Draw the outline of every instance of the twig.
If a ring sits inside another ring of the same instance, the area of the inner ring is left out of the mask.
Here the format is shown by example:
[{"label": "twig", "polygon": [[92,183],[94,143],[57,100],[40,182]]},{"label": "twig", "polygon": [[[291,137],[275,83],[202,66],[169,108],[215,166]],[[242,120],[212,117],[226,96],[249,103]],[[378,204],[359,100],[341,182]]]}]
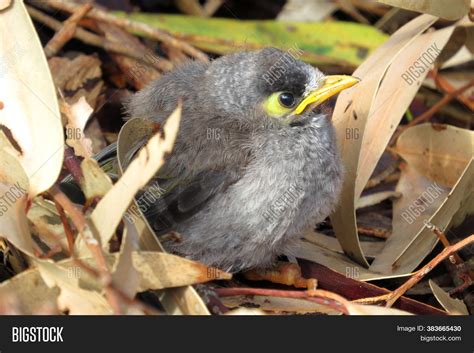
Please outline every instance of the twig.
[{"label": "twig", "polygon": [[61,205],[53,200],[59,215],[65,231],[66,237],[68,244],[68,253],[72,256],[74,256],[74,240],[75,242],[73,231],[71,226],[70,225],[63,208]]},{"label": "twig", "polygon": [[44,49],[45,53],[48,58],[54,56],[70,39],[74,37],[78,23],[87,13],[92,7],[91,3],[86,3],[78,8],[63,24],[63,27],[55,33],[55,34],[47,44]]},{"label": "twig", "polygon": [[400,127],[398,131],[393,136],[390,144],[394,143],[403,131],[410,127],[418,124],[427,120],[441,108],[450,102],[458,96],[473,86],[474,86],[474,80],[471,80],[470,82],[454,91],[448,93],[440,100],[430,108],[422,114],[411,121],[407,124]]},{"label": "twig", "polygon": [[[167,59],[160,57],[160,60],[155,60],[151,62],[147,61],[145,57],[136,51],[130,48],[124,46],[119,43],[112,42],[102,37],[85,30],[81,27],[77,27],[75,32],[74,37],[89,45],[95,46],[111,52],[127,56],[163,71],[168,71],[173,68],[173,64]],[[34,8],[26,5],[28,11],[32,18],[39,22],[56,31],[60,30],[62,26],[62,23]]]},{"label": "twig", "polygon": [[[135,32],[170,45],[201,61],[209,61],[209,60],[206,54],[190,45],[177,39],[165,32],[143,23],[122,18],[117,17],[95,7],[93,8],[86,16],[86,17],[113,24],[125,29],[130,32],[136,33]],[[54,8],[72,13],[81,5],[79,5],[69,0],[41,0],[42,5],[48,5]]]},{"label": "twig", "polygon": [[67,211],[71,220],[78,231],[82,236],[92,255],[99,267],[99,271],[97,271],[75,256],[74,252],[71,252],[74,262],[79,266],[99,279],[104,286],[105,296],[116,314],[121,314],[120,300],[137,306],[145,312],[154,313],[158,313],[154,309],[127,296],[113,285],[112,278],[106,262],[104,254],[97,240],[93,237],[92,232],[84,216],[72,203],[65,194],[61,192],[58,186],[54,185],[50,191],[55,201],[63,208]]},{"label": "twig", "polygon": [[474,242],[474,233],[468,237],[464,239],[453,245],[448,246],[440,253],[419,270],[407,281],[402,285],[393,291],[388,294],[376,297],[366,298],[355,300],[355,302],[366,303],[375,303],[383,301],[387,302],[386,303],[386,307],[391,307],[405,292],[411,288],[416,284],[423,278],[435,267],[441,262],[460,249],[465,246],[469,244]]},{"label": "twig", "polygon": [[108,270],[106,261],[99,243],[95,238],[84,216],[69,199],[59,188],[56,184],[51,189],[51,194],[56,202],[63,208],[66,210],[72,222],[77,230],[83,238],[86,244],[96,260],[103,276],[107,283],[110,281],[110,274]]},{"label": "twig", "polygon": [[[380,173],[375,176],[368,181],[365,187],[365,190],[376,186],[387,180],[397,169],[398,167],[398,162],[394,162],[390,164],[387,168]],[[399,178],[399,175],[397,175],[397,178]]]},{"label": "twig", "polygon": [[364,235],[375,237],[375,238],[386,239],[391,235],[390,231],[383,229],[379,229],[366,227],[362,226],[358,226],[357,229],[359,234]]},{"label": "twig", "polygon": [[[458,293],[463,291],[469,287],[474,283],[473,276],[472,272],[468,268],[462,258],[456,253],[452,254],[454,255],[449,256],[449,260],[445,260],[445,264],[453,279],[454,284],[457,285],[454,289],[450,291],[450,295]],[[441,231],[438,227],[431,223],[426,222],[426,227],[436,234],[445,248],[451,246],[444,232]]]},{"label": "twig", "polygon": [[268,296],[290,298],[297,298],[306,300],[330,307],[337,311],[347,315],[349,312],[345,305],[351,302],[339,295],[328,291],[322,290],[293,291],[269,289],[251,288],[216,288],[215,291],[218,295],[223,297],[227,296],[250,295]]}]

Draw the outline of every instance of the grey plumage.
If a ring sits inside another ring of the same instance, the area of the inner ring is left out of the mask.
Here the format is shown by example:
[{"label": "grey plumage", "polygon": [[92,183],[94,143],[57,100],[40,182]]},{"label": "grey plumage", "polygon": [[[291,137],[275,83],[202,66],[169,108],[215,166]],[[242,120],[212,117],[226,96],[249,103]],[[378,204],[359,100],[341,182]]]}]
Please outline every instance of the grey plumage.
[{"label": "grey plumage", "polygon": [[[321,85],[324,75],[318,70],[276,49],[266,49],[254,52],[245,52],[224,56],[210,63],[190,62],[165,75],[135,95],[127,105],[129,116],[150,118],[162,123],[174,109],[181,98],[184,103],[181,124],[174,150],[155,179],[166,192],[154,208],[147,211],[147,215],[155,226],[163,231],[173,229],[182,234],[183,242],[164,244],[170,249],[193,259],[230,271],[271,266],[277,255],[292,252],[295,241],[305,227],[323,221],[335,207],[341,189],[342,169],[336,146],[335,136],[331,122],[324,114],[309,109],[299,116],[270,117],[262,107],[262,101],[273,92],[286,91],[293,92],[298,99]],[[269,81],[267,74],[283,56],[289,64]]]}]

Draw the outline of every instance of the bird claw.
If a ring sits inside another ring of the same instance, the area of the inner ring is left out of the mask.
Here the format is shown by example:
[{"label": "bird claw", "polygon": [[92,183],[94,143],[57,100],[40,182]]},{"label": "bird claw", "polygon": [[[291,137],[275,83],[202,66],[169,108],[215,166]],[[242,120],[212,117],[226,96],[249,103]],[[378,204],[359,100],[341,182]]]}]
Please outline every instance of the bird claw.
[{"label": "bird claw", "polygon": [[268,269],[256,269],[245,272],[243,274],[246,279],[255,281],[264,280],[274,283],[282,284],[299,288],[304,288],[308,290],[315,290],[317,287],[317,280],[313,278],[304,278],[302,275],[301,269],[298,264],[283,262],[279,262],[276,267]]}]

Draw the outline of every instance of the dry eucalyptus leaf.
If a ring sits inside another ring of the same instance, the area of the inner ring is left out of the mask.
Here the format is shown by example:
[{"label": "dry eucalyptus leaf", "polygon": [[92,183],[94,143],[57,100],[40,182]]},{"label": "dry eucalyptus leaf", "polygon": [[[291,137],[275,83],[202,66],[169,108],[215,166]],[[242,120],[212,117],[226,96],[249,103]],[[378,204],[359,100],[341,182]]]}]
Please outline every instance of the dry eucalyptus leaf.
[{"label": "dry eucalyptus leaf", "polygon": [[51,288],[46,285],[37,269],[30,269],[0,283],[0,298],[4,298],[9,295],[13,295],[21,305],[21,314],[26,315],[30,315],[34,314],[42,307],[49,303],[56,303],[59,292],[58,287]]},{"label": "dry eucalyptus leaf", "polygon": [[[161,292],[160,299],[168,314],[191,315],[210,315],[206,306],[196,291],[191,285],[178,288],[169,288]],[[123,174],[127,164],[126,157],[130,150],[134,148],[136,141],[147,140],[152,136],[156,126],[151,120],[135,118],[128,121],[122,128],[120,132],[117,144],[117,157],[119,164],[120,173]],[[164,251],[164,249],[138,206],[134,198],[132,206],[139,216],[133,218],[134,224],[138,232],[139,242],[139,248],[142,250],[155,251]]]},{"label": "dry eucalyptus leaf", "polygon": [[28,211],[27,217],[32,225],[32,230],[40,239],[43,242],[51,249],[60,245],[64,248],[68,249],[68,243],[63,225],[54,205],[45,200],[40,197],[36,197],[33,201]]},{"label": "dry eucalyptus leaf", "polygon": [[408,129],[400,135],[395,150],[407,161],[408,165],[404,167],[396,190],[401,193],[402,197],[394,201],[392,227],[392,234],[387,241],[382,253],[374,260],[369,269],[373,271],[390,275],[402,275],[412,272],[432,250],[439,239],[424,224],[428,221],[445,230],[456,212],[460,209],[474,184],[473,180],[474,165],[473,134],[471,131],[443,125],[422,124]]},{"label": "dry eucalyptus leaf", "polygon": [[70,315],[82,315],[86,314],[93,315],[108,315],[113,314],[113,310],[103,295],[97,291],[84,289],[80,285],[81,274],[83,270],[75,265],[67,269],[51,261],[41,260],[35,259],[34,261],[42,278],[50,288],[57,287],[61,290],[57,299],[59,310],[68,311]]},{"label": "dry eucalyptus leaf", "polygon": [[259,309],[269,312],[279,313],[286,312],[302,314],[311,313],[320,313],[328,315],[339,315],[340,313],[329,307],[316,303],[302,299],[294,298],[289,298],[269,296],[231,296],[227,297],[221,297],[220,299],[224,305],[230,308],[235,308],[244,305],[252,305]]},{"label": "dry eucalyptus leaf", "polygon": [[0,193],[1,197],[0,206],[0,236],[5,238],[22,251],[27,254],[32,255],[34,252],[34,244],[30,232],[28,222],[25,211],[27,204],[27,192],[19,184],[13,185],[0,183]]},{"label": "dry eucalyptus leaf", "polygon": [[66,126],[66,144],[73,148],[76,155],[86,158],[92,157],[92,141],[84,135],[84,129],[87,122],[92,114],[93,110],[87,102],[85,98],[81,97],[77,102],[71,105],[64,101],[62,101],[61,109],[67,118],[68,122]]},{"label": "dry eucalyptus leaf", "polygon": [[430,279],[429,281],[429,285],[434,295],[440,304],[442,305],[444,309],[452,315],[469,315],[468,309],[463,301],[458,299],[453,298],[439,286],[435,282]]},{"label": "dry eucalyptus leaf", "polygon": [[409,316],[413,314],[399,309],[373,305],[365,305],[354,303],[350,303],[350,305],[345,305],[349,312],[349,315],[381,315],[385,316],[390,315],[398,315]]},{"label": "dry eucalyptus leaf", "polygon": [[429,70],[427,66],[423,72],[419,72],[419,77],[415,79],[408,73],[422,56],[427,54],[432,65],[437,57],[452,35],[454,27],[449,27],[441,30],[429,32],[416,39],[396,60],[387,70],[377,92],[376,98],[371,107],[367,121],[360,151],[355,190],[355,197],[359,197],[376,166],[407,109],[418,91]]},{"label": "dry eucalyptus leaf", "polygon": [[[312,230],[309,230],[305,232],[304,231],[302,241],[304,242],[308,242],[314,245],[342,254],[344,253],[339,243],[335,237],[328,236],[324,234],[316,232]],[[385,243],[386,242],[380,241],[361,241],[361,247],[367,257],[371,258],[375,258],[381,251]],[[327,267],[331,267],[324,264],[324,263],[319,262]]]},{"label": "dry eucalyptus leaf", "polygon": [[138,248],[138,237],[137,230],[131,222],[126,219],[124,221],[125,225],[125,229],[123,234],[121,247],[119,253],[112,270],[112,280],[116,288],[120,289],[120,290],[131,298],[133,298],[137,292],[140,283],[141,277],[140,273],[138,272],[133,263],[132,252]]},{"label": "dry eucalyptus leaf", "polygon": [[224,315],[233,316],[256,316],[267,315],[263,310],[250,308],[244,308],[242,307],[237,309],[229,311]]},{"label": "dry eucalyptus leaf", "polygon": [[91,218],[100,236],[102,246],[106,246],[121,220],[123,215],[139,190],[145,186],[163,164],[165,154],[171,152],[178,130],[181,113],[180,105],[171,115],[164,126],[164,139],[159,132],[150,139],[144,148],[140,151],[135,159],[130,164],[128,168],[113,187],[98,204],[92,213]]},{"label": "dry eucalyptus leaf", "polygon": [[355,201],[358,196],[355,188],[359,155],[365,128],[368,119],[373,105],[376,100],[376,95],[381,82],[391,64],[406,55],[406,49],[419,51],[411,45],[421,33],[437,20],[433,16],[423,15],[406,24],[396,32],[381,46],[355,71],[353,75],[362,79],[360,83],[352,88],[341,92],[337,101],[333,116],[342,160],[346,169],[346,173],[340,201],[337,209],[331,216],[332,223],[339,241],[347,254],[353,259],[365,266],[369,266],[360,247],[355,216]]},{"label": "dry eucalyptus leaf", "polygon": [[436,182],[449,187],[453,186],[459,178],[469,162],[474,156],[474,132],[469,130],[447,125],[435,124],[426,123],[412,127],[405,131],[398,139],[395,151],[414,168],[424,175]]},{"label": "dry eucalyptus leaf", "polygon": [[457,20],[468,14],[470,7],[470,0],[450,0],[449,4],[444,0],[378,0],[379,2],[396,7],[398,7],[412,11],[429,14],[449,20]]},{"label": "dry eucalyptus leaf", "polygon": [[375,193],[364,196],[358,199],[356,203],[356,209],[358,209],[371,206],[378,204],[383,201],[389,199],[397,198],[400,197],[400,193],[399,193],[395,191],[384,191],[376,193]]},{"label": "dry eucalyptus leaf", "polygon": [[329,0],[288,0],[285,4],[282,10],[277,16],[277,20],[280,21],[316,22],[322,20],[330,15],[338,9],[337,4]]},{"label": "dry eucalyptus leaf", "polygon": [[[392,268],[392,265],[401,253],[411,246],[414,238],[424,226],[424,222],[432,216],[442,204],[449,192],[449,189],[435,183],[418,172],[410,164],[402,168],[401,176],[395,190],[403,196],[393,201],[392,233],[390,237],[386,240],[385,245],[378,257],[372,263],[370,269],[376,272],[391,274],[400,273],[398,268]],[[419,245],[418,250],[419,258],[416,262],[421,261],[433,248],[435,244],[436,236],[431,234],[432,237],[429,242],[425,242]],[[406,268],[404,272],[408,273],[412,271],[413,265]]]},{"label": "dry eucalyptus leaf", "polygon": [[73,58],[63,57],[53,57],[47,60],[52,73],[54,81],[57,87],[65,96],[66,101],[71,104],[76,103],[83,95],[87,101],[93,108],[96,106],[99,95],[101,92],[104,84],[102,78],[101,62],[96,56],[80,54]]},{"label": "dry eucalyptus leaf", "polygon": [[5,9],[11,5],[12,0],[0,0],[0,10],[4,10]]},{"label": "dry eucalyptus leaf", "polygon": [[[29,193],[31,198],[48,189],[56,180],[62,167],[64,143],[63,130],[54,86],[39,38],[22,1],[14,1],[12,6],[0,13],[0,57],[2,57],[2,67],[0,71],[0,87],[4,87],[1,100],[4,106],[0,111],[0,124],[6,126],[21,149],[19,160],[29,178]],[[15,41],[11,40],[11,33],[15,33]]]},{"label": "dry eucalyptus leaf", "polygon": [[81,169],[84,177],[81,181],[81,188],[87,200],[91,200],[97,197],[101,198],[111,189],[113,185],[112,181],[108,175],[103,171],[95,160],[90,158],[85,158],[81,163]]}]

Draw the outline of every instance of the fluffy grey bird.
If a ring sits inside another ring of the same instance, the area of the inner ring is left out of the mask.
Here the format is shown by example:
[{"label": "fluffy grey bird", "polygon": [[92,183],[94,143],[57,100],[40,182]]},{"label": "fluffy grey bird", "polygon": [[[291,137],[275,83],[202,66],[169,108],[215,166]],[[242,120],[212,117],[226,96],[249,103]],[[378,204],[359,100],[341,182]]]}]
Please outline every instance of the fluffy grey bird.
[{"label": "fluffy grey bird", "polygon": [[173,152],[152,183],[158,183],[163,192],[157,203],[146,211],[146,215],[159,234],[175,229],[182,237],[182,242],[164,244],[171,250],[195,260],[233,272],[254,268],[265,268],[271,266],[279,254],[291,252],[297,238],[304,227],[324,220],[336,205],[341,188],[342,170],[331,120],[319,108],[321,103],[342,90],[355,84],[358,80],[349,76],[326,76],[317,69],[280,50],[269,48],[258,51],[238,53],[224,56],[210,63],[190,62],[165,75],[134,95],[128,105],[129,117],[149,118],[162,123],[176,107],[179,100],[183,102],[181,125]]}]

